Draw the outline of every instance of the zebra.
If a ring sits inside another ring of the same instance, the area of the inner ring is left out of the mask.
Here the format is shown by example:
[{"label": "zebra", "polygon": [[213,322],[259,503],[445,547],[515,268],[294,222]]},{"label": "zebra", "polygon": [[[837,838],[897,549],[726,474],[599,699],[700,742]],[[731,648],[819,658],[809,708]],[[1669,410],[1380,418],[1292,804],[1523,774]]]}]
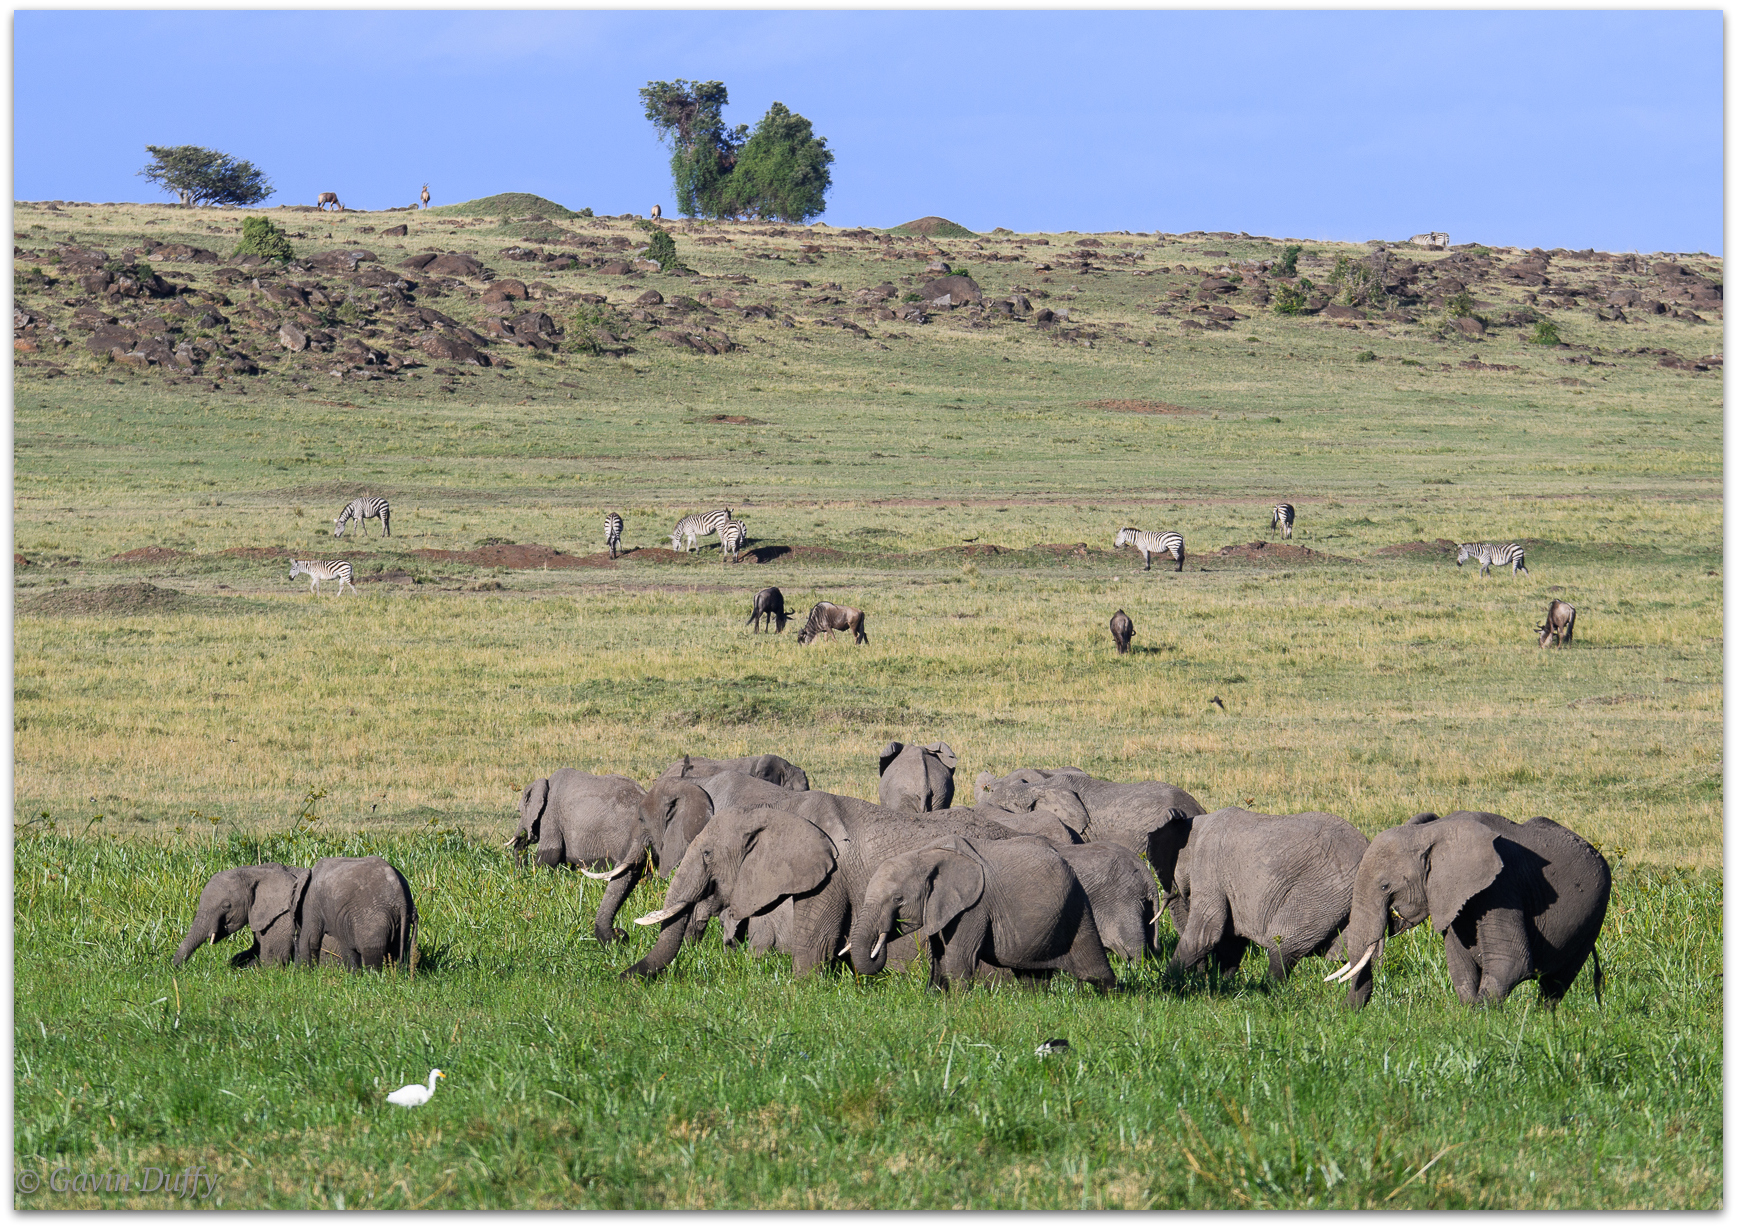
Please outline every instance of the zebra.
[{"label": "zebra", "polygon": [[1176,572],[1182,572],[1185,558],[1184,538],[1176,532],[1149,532],[1129,527],[1120,530],[1115,539],[1115,548],[1131,544],[1141,553],[1145,561],[1144,570],[1150,571],[1152,556],[1168,553],[1176,560]]},{"label": "zebra", "polygon": [[624,523],[622,517],[614,511],[607,514],[604,520],[604,528],[606,539],[606,543],[612,559],[618,557],[621,537],[624,529]]},{"label": "zebra", "polygon": [[695,514],[684,517],[678,522],[671,534],[672,550],[682,550],[681,540],[686,539],[686,551],[691,552],[697,549],[698,539],[719,533],[725,523],[733,517],[729,507],[701,514]]},{"label": "zebra", "polygon": [[348,561],[318,561],[296,560],[292,562],[289,578],[293,580],[299,575],[307,575],[311,581],[310,591],[317,596],[319,583],[323,580],[338,580],[338,595],[341,597],[344,585],[348,583],[354,595],[353,568]]},{"label": "zebra", "polygon": [[1474,559],[1481,563],[1480,575],[1487,575],[1492,565],[1497,566],[1511,565],[1511,576],[1515,577],[1523,571],[1530,575],[1529,569],[1525,566],[1523,549],[1516,543],[1499,545],[1487,543],[1465,543],[1458,546],[1456,567]]},{"label": "zebra", "polygon": [[1296,514],[1294,506],[1289,502],[1275,504],[1272,510],[1271,528],[1278,529],[1282,527],[1283,537],[1287,539],[1291,537]]},{"label": "zebra", "polygon": [[746,525],[739,519],[731,519],[726,521],[720,530],[721,553],[720,563],[726,555],[733,561],[739,561],[739,554],[747,539]]},{"label": "zebra", "polygon": [[391,512],[389,501],[383,497],[362,497],[353,500],[345,506],[334,522],[333,537],[342,537],[348,521],[355,520],[366,538],[365,519],[376,518],[381,520],[385,536],[389,538]]}]

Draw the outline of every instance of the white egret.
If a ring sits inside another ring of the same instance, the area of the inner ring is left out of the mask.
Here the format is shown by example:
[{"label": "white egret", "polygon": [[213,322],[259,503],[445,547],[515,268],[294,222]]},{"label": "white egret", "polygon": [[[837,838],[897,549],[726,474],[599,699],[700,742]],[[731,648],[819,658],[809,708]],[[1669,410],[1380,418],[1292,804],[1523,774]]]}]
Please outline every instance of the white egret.
[{"label": "white egret", "polygon": [[437,1080],[446,1077],[438,1068],[430,1070],[428,1085],[409,1084],[394,1091],[386,1097],[389,1102],[408,1107],[421,1106],[433,1097]]}]

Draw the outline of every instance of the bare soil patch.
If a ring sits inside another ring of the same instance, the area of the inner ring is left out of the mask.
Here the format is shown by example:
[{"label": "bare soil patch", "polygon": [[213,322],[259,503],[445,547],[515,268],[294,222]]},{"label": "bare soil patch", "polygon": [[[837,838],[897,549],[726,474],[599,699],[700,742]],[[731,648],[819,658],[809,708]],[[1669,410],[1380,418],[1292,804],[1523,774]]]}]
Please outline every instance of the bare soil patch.
[{"label": "bare soil patch", "polygon": [[742,415],[715,414],[699,420],[703,423],[740,425],[758,425],[765,424],[765,420]]},{"label": "bare soil patch", "polygon": [[355,584],[374,583],[415,584],[415,577],[410,573],[402,569],[393,569],[377,573],[355,576]]},{"label": "bare soil patch", "polygon": [[1457,545],[1448,539],[1436,539],[1432,541],[1417,541],[1394,544],[1376,549],[1371,554],[1376,557],[1402,557],[1422,555],[1452,555],[1457,553]]},{"label": "bare soil patch", "polygon": [[531,544],[493,544],[467,551],[424,549],[413,551],[416,557],[437,562],[447,562],[522,570],[596,567],[613,568],[617,563],[605,553],[578,555],[568,554],[545,545]]},{"label": "bare soil patch", "polygon": [[111,557],[111,562],[164,562],[176,559],[191,557],[185,552],[163,546],[151,546],[131,550]]},{"label": "bare soil patch", "polygon": [[1225,546],[1210,557],[1221,560],[1239,560],[1277,564],[1295,564],[1346,561],[1338,556],[1334,556],[1292,543],[1280,542],[1252,541],[1244,545]]},{"label": "bare soil patch", "polygon": [[1118,412],[1154,415],[1200,415],[1209,411],[1158,401],[1136,400],[1104,400],[1083,403],[1086,407]]},{"label": "bare soil patch", "polygon": [[1091,549],[1084,541],[1074,543],[1049,543],[1039,544],[1029,548],[1034,551],[1046,552],[1059,556],[1086,558],[1091,554]]},{"label": "bare soil patch", "polygon": [[32,613],[55,614],[128,614],[171,610],[191,604],[188,596],[176,590],[159,587],[143,581],[94,589],[61,589],[19,603],[21,609]]}]

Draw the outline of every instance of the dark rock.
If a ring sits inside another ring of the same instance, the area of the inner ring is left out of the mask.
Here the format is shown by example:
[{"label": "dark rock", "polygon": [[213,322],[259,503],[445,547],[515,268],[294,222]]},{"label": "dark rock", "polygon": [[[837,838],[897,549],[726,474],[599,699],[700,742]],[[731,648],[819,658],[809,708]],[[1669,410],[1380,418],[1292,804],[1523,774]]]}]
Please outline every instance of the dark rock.
[{"label": "dark rock", "polygon": [[635,299],[635,304],[640,307],[650,307],[660,305],[664,302],[663,296],[656,289],[649,289]]},{"label": "dark rock", "polygon": [[488,357],[467,342],[435,333],[419,339],[418,343],[421,349],[433,359],[485,366],[490,365]]},{"label": "dark rock", "polygon": [[501,279],[490,284],[485,290],[481,298],[484,303],[502,302],[527,299],[529,295],[528,290],[523,282],[515,279]]},{"label": "dark rock", "polygon": [[104,326],[98,328],[86,343],[91,352],[98,355],[105,355],[116,349],[124,351],[133,349],[140,337],[134,330],[123,327]]},{"label": "dark rock", "polygon": [[396,226],[385,229],[381,232],[381,237],[402,237],[407,235],[407,225],[401,224]]},{"label": "dark rock", "polygon": [[399,267],[412,270],[422,270],[438,258],[438,254],[430,252],[413,255],[400,262]]},{"label": "dark rock", "polygon": [[924,300],[932,302],[943,297],[949,297],[951,306],[972,302],[981,304],[983,300],[982,292],[976,282],[967,276],[950,275],[931,280],[924,285],[919,292]]},{"label": "dark rock", "polygon": [[468,277],[481,277],[485,271],[482,263],[473,257],[462,253],[448,253],[437,257],[423,266],[426,272],[449,276]]},{"label": "dark rock", "polygon": [[604,263],[598,269],[599,274],[606,276],[621,276],[633,272],[633,266],[625,261],[615,260]]},{"label": "dark rock", "polygon": [[1453,324],[1456,330],[1463,335],[1470,337],[1482,336],[1486,330],[1482,321],[1473,316],[1464,316],[1454,320]]},{"label": "dark rock", "polygon": [[1320,314],[1325,318],[1334,319],[1366,319],[1366,313],[1357,308],[1334,304],[1329,304],[1322,309]]}]

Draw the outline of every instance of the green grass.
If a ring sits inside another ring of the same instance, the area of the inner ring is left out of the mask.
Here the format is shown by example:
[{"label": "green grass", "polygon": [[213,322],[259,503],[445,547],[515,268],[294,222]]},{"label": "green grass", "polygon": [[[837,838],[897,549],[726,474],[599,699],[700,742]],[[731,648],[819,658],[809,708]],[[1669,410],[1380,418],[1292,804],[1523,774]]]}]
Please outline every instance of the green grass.
[{"label": "green grass", "polygon": [[[429,248],[472,250],[504,276],[544,279],[553,316],[600,292],[623,317],[644,288],[773,305],[775,320],[719,319],[740,350],[712,357],[665,347],[637,323],[621,358],[490,348],[497,366],[339,379],[233,330],[267,373],[211,383],[86,357],[63,299],[26,276],[64,236],[115,251],[146,238],[230,250],[230,215],[148,206],[17,208],[19,303],[76,340],[21,355],[14,381],[14,478],[15,1138],[23,1166],[218,1166],[225,1206],[1075,1206],[1716,1207],[1722,1197],[1722,375],[1663,369],[1646,349],[1706,354],[1719,330],[1661,317],[1614,325],[1579,307],[1552,313],[1570,353],[1503,326],[1475,342],[1439,339],[1440,312],[1352,327],[1250,307],[1228,333],[1182,328],[1195,270],[1282,251],[1279,241],[1106,235],[1098,272],[1058,267],[1076,236],[871,240],[824,228],[669,223],[695,278],[549,273],[499,257],[527,204],[472,206],[423,214],[280,215],[301,250],[365,245],[389,265]],[[977,771],[1070,762],[1106,778],[1166,778],[1210,805],[1338,812],[1370,834],[1426,809],[1551,815],[1598,843],[1619,867],[1601,950],[1612,981],[1602,1010],[1583,981],[1552,1016],[1524,986],[1502,1010],[1461,1009],[1427,933],[1397,940],[1370,1009],[1347,1017],[1311,967],[1279,990],[1244,981],[1169,983],[1157,968],[1125,969],[1126,991],[930,994],[911,976],[791,980],[787,957],[752,958],[708,942],[649,987],[615,979],[651,939],[606,952],[587,939],[598,893],[576,876],[512,872],[501,850],[523,784],[564,764],[649,779],[681,754],[783,753],[831,791],[874,797],[876,752],[889,739],[951,742],[964,801]],[[426,963],[414,979],[300,970],[232,973],[225,948],[169,970],[201,883],[222,865],[379,850],[408,873],[423,910]],[[920,286],[931,250],[969,267],[991,297],[1020,288],[1092,332],[1090,347],[1021,322],[943,313],[924,326],[851,315],[856,288]],[[868,647],[753,634],[742,627],[754,591],[770,583],[799,615],[822,597],[868,610]],[[727,504],[747,520],[752,545],[793,551],[757,567],[657,552],[678,515]],[[1388,549],[1442,538],[1522,540],[1532,575],[1480,577],[1437,552]],[[1180,576],[1109,547],[1122,525],[1183,531],[1190,559]],[[544,571],[431,554],[503,541],[552,547],[587,564]],[[355,493],[390,495],[396,536],[331,539],[331,517]],[[348,557],[361,595],[315,599],[287,577],[290,557]],[[1574,648],[1541,651],[1532,630],[1553,596],[1579,607]],[[379,1096],[439,1064],[452,1074],[430,1106],[406,1113]],[[1263,542],[1277,500],[1296,503],[1299,556]],[[432,304],[481,330],[486,314],[473,285]],[[628,521],[620,564],[597,558],[607,510]],[[1135,620],[1134,652],[1114,657],[1106,625],[1118,607]],[[379,347],[405,353],[389,314],[362,305]],[[1300,269],[1319,282],[1345,245],[1313,244]],[[323,792],[311,834],[287,835],[308,794]],[[639,238],[629,223],[595,218],[579,234]],[[1031,1056],[1052,1035],[1074,1042],[1065,1059]],[[1478,289],[1515,309],[1517,287]]]}]

